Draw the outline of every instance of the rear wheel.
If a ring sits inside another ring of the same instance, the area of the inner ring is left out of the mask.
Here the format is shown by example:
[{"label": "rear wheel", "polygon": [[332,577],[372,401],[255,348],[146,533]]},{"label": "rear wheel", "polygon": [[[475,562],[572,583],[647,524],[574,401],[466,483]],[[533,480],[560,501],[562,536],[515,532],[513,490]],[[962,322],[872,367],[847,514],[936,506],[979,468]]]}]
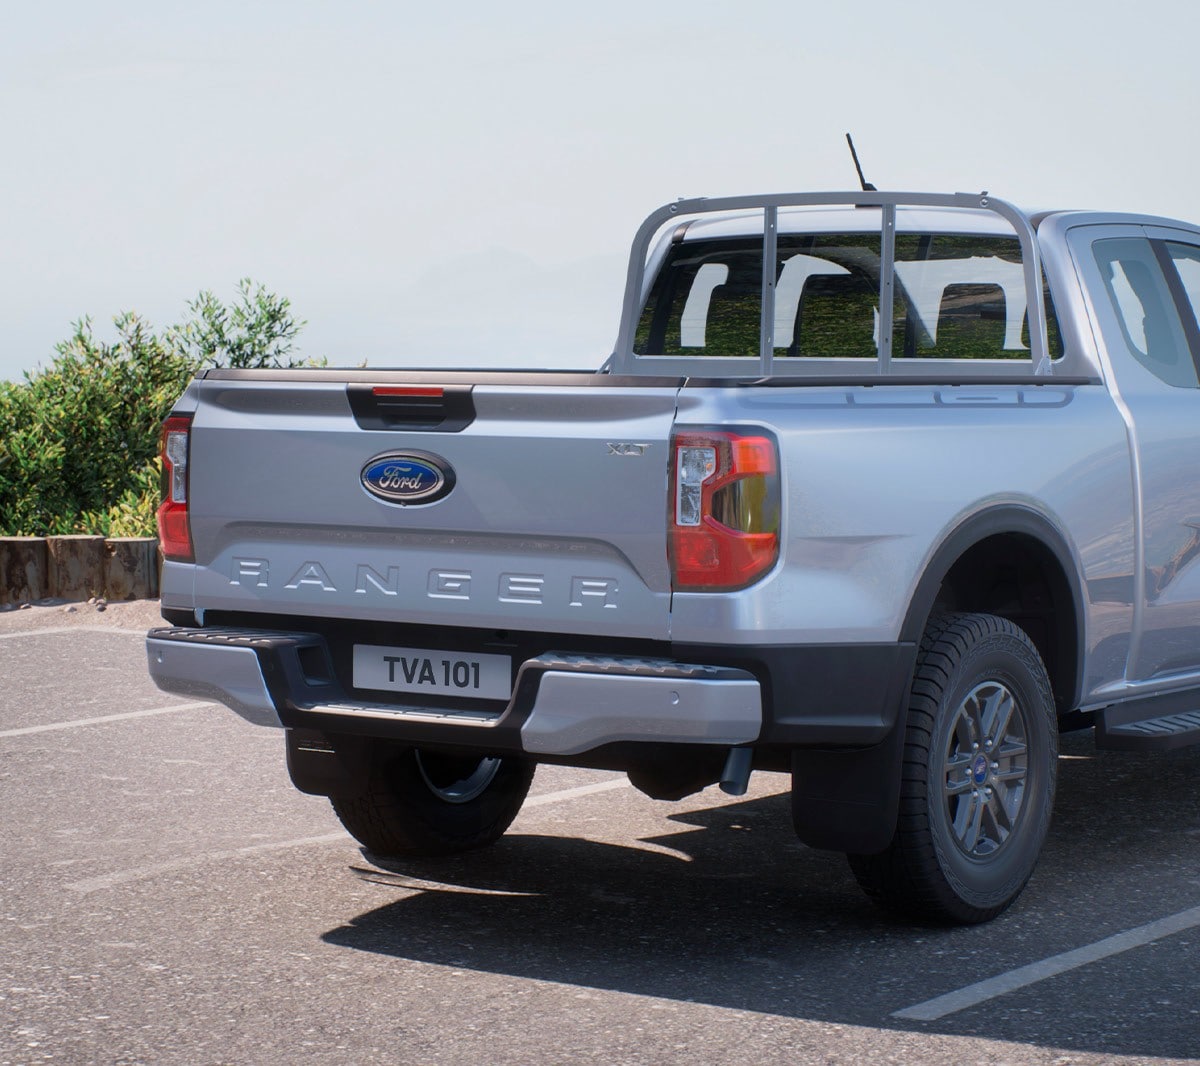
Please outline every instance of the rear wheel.
[{"label": "rear wheel", "polygon": [[503,835],[520,810],[532,782],[535,764],[520,759],[449,755],[409,747],[375,762],[366,788],[356,795],[330,796],[333,809],[347,830],[369,851],[381,857],[414,857],[452,854],[488,845]]},{"label": "rear wheel", "polygon": [[1045,667],[1026,633],[1008,620],[985,614],[937,615],[927,626],[918,657],[907,716],[898,823],[889,848],[877,855],[849,855],[850,866],[863,889],[885,909],[908,917],[960,923],[982,922],[997,916],[1017,898],[1031,875],[1047,832],[1054,796],[1057,744],[1055,710]]}]

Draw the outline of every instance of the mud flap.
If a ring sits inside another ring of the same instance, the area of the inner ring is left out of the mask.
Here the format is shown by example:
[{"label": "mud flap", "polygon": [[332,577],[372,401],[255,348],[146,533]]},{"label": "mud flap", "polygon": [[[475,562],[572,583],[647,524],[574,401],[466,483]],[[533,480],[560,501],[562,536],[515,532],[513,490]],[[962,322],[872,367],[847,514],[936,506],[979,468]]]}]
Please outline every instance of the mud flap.
[{"label": "mud flap", "polygon": [[883,851],[893,838],[897,819],[905,725],[902,717],[882,742],[869,748],[847,749],[813,748],[795,749],[792,754],[792,811],[794,828],[801,842],[811,847],[854,854],[873,854]]},{"label": "mud flap", "polygon": [[368,783],[370,766],[369,738],[343,735],[331,736],[311,730],[287,729],[286,734],[287,767],[293,784],[299,791],[310,795],[351,797],[360,793]]}]

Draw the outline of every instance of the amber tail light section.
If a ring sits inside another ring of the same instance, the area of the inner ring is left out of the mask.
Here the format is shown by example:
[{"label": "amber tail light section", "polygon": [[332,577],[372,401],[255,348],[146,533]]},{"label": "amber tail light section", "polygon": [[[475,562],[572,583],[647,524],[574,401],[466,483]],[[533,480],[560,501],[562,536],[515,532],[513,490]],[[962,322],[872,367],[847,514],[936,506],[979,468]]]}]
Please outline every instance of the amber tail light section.
[{"label": "amber tail light section", "polygon": [[765,576],[779,558],[780,492],[778,449],[774,439],[760,432],[744,433],[726,430],[677,430],[671,441],[671,508],[668,537],[673,589],[680,591],[731,591],[746,587]]}]

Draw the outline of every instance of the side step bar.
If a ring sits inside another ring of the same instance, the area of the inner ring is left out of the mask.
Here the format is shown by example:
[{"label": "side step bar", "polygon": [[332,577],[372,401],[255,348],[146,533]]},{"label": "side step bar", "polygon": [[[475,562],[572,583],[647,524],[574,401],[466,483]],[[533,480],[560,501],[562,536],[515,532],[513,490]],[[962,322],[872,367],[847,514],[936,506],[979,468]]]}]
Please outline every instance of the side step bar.
[{"label": "side step bar", "polygon": [[1191,690],[1150,699],[1105,707],[1095,712],[1095,742],[1097,749],[1124,751],[1170,751],[1200,743],[1200,708],[1200,693]]}]

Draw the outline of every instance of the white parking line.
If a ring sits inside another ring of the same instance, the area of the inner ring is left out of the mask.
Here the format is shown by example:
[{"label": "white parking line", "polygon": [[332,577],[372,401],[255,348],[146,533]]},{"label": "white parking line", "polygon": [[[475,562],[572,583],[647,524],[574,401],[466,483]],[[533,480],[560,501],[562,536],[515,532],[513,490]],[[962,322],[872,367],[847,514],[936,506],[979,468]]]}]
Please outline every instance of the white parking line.
[{"label": "white parking line", "polygon": [[73,626],[48,627],[0,633],[0,641],[22,638],[83,632],[98,633],[113,633],[145,637],[147,631],[143,629],[133,629],[115,626],[89,625],[71,625]]},{"label": "white parking line", "polygon": [[1042,960],[893,1013],[892,1017],[908,1020],[934,1021],[1018,989],[1189,929],[1200,926],[1200,907],[1195,907],[1076,949]]},{"label": "white parking line", "polygon": [[[209,862],[240,857],[257,853],[311,845],[318,845],[339,842],[345,843],[351,840],[346,832],[337,832],[318,836],[305,837],[202,853],[160,863],[143,866],[86,879],[68,884],[67,888],[79,894],[84,895],[134,881],[146,879]],[[547,805],[628,786],[628,779],[623,778],[547,793],[528,799],[523,807]]]},{"label": "white parking line", "polygon": [[166,862],[139,867],[70,883],[67,887],[82,895],[109,888],[128,882],[145,879],[211,861],[250,855],[260,852],[286,849],[299,846],[343,842],[348,839],[346,833],[339,832],[323,835],[247,846],[239,848],[203,853]]},{"label": "white parking line", "polygon": [[627,777],[619,778],[538,795],[528,798],[523,804],[522,809],[544,805],[602,792],[629,787],[631,787]]},{"label": "white parking line", "polygon": [[16,737],[110,723],[118,721],[141,718],[200,708],[215,705],[208,702],[191,702],[103,716],[0,731],[0,738]]}]

